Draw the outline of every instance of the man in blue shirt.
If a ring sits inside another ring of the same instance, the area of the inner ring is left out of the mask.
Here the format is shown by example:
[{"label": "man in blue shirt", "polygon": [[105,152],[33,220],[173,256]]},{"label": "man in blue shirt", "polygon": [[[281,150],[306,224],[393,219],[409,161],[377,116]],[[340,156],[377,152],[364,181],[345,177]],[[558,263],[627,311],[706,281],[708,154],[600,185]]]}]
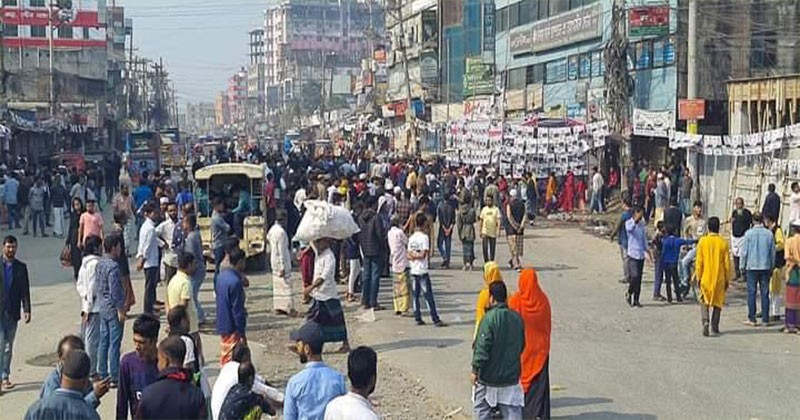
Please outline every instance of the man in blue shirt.
[{"label": "man in blue shirt", "polygon": [[17,174],[12,174],[5,183],[4,192],[4,201],[8,210],[8,218],[9,230],[11,230],[15,227],[20,228],[19,220],[17,220],[18,193],[20,183],[17,178]]},{"label": "man in blue shirt", "polygon": [[637,206],[633,212],[633,217],[625,222],[625,226],[628,242],[627,250],[628,258],[629,280],[628,290],[625,295],[627,304],[633,307],[641,307],[640,303],[641,283],[645,258],[648,254],[646,231],[646,222],[643,220],[644,216],[644,209]]},{"label": "man in blue shirt", "polygon": [[763,225],[763,215],[756,211],[752,216],[754,226],[745,233],[744,240],[740,255],[740,269],[746,274],[748,298],[748,319],[745,323],[751,326],[757,326],[756,315],[756,300],[757,288],[760,289],[762,321],[765,325],[769,324],[770,318],[769,314],[770,302],[769,288],[772,271],[775,265],[775,256],[776,252],[775,241],[773,233]]},{"label": "man in blue shirt", "polygon": [[291,340],[295,342],[295,351],[299,355],[301,363],[305,364],[304,370],[293,376],[289,381],[286,388],[283,412],[285,420],[313,419],[322,420],[328,403],[335,398],[347,393],[346,381],[344,375],[326,365],[322,360],[323,342],[323,335],[318,323],[308,322],[290,335]]},{"label": "man in blue shirt", "polygon": [[96,410],[84,399],[84,391],[89,385],[89,379],[90,361],[88,355],[83,350],[73,350],[66,355],[63,363],[61,385],[57,390],[46,397],[35,402],[28,410],[25,416],[25,420],[48,419],[68,419],[101,420]]},{"label": "man in blue shirt", "polygon": [[[55,393],[61,385],[62,379],[62,371],[67,356],[71,351],[76,350],[85,351],[84,344],[80,338],[74,335],[67,335],[60,340],[57,349],[57,353],[59,361],[56,367],[45,380],[40,390],[40,399],[48,398],[51,394]],[[93,408],[97,408],[100,404],[100,400],[109,390],[110,380],[96,382],[92,384],[87,383],[87,387],[83,389],[84,400]]]}]

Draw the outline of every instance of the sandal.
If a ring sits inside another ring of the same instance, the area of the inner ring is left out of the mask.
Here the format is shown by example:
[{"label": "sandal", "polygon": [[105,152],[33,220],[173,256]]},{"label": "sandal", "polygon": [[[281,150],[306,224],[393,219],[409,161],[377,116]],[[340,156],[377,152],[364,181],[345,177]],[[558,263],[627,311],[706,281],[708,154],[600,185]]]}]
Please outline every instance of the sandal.
[{"label": "sandal", "polygon": [[797,332],[797,330],[795,329],[791,329],[787,327],[784,327],[780,329],[780,332],[788,334],[796,334]]},{"label": "sandal", "polygon": [[6,390],[10,390],[14,388],[16,385],[11,382],[9,382],[11,381],[7,379],[3,381],[2,385],[2,389]]}]

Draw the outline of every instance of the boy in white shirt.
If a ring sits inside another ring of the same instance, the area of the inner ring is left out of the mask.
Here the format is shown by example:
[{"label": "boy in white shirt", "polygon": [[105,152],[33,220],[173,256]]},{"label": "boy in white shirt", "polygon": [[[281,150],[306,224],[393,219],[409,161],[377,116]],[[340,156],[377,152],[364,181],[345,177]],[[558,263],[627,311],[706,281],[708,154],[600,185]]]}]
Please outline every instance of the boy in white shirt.
[{"label": "boy in white shirt", "polygon": [[433,321],[435,326],[440,327],[447,326],[440,319],[437,313],[428,268],[430,249],[430,241],[428,235],[422,231],[427,221],[427,216],[421,212],[415,216],[415,231],[408,240],[408,256],[413,288],[413,305],[414,315],[417,325],[426,325],[422,319],[420,307],[420,296],[421,288],[424,287],[424,296]]}]

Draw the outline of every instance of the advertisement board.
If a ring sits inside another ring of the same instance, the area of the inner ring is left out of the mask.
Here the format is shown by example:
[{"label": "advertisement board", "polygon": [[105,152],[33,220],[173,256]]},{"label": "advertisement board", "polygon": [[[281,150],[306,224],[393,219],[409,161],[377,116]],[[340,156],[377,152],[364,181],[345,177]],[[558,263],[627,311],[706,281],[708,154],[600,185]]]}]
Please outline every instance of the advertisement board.
[{"label": "advertisement board", "polygon": [[669,26],[670,10],[669,6],[642,6],[640,7],[632,7],[628,13],[628,20],[629,36],[634,37],[665,36],[669,34]]},{"label": "advertisement board", "polygon": [[560,14],[548,19],[536,22],[529,26],[523,27],[511,32],[509,47],[513,55],[551,50],[567,45],[602,37],[602,3],[598,2],[591,5]]},{"label": "advertisement board", "polygon": [[495,50],[495,5],[493,1],[486,1],[483,5],[483,28],[482,32],[483,46],[482,50],[485,52],[491,52]]},{"label": "advertisement board", "polygon": [[633,109],[633,134],[638,136],[668,138],[669,132],[675,128],[675,120],[673,111],[650,111],[638,109]]},{"label": "advertisement board", "polygon": [[438,84],[438,76],[439,72],[438,59],[438,53],[434,50],[426,50],[422,52],[420,59],[420,68],[422,84],[428,87],[433,86]]},{"label": "advertisement board", "polygon": [[422,35],[422,49],[437,49],[439,45],[438,18],[437,10],[425,10],[421,12]]},{"label": "advertisement board", "polygon": [[491,64],[484,63],[481,57],[466,57],[466,63],[463,84],[463,96],[468,97],[479,95],[490,95],[494,93],[494,78]]},{"label": "advertisement board", "polygon": [[678,116],[679,120],[686,120],[690,121],[695,120],[700,120],[704,119],[705,111],[705,103],[704,99],[680,99],[678,105]]}]

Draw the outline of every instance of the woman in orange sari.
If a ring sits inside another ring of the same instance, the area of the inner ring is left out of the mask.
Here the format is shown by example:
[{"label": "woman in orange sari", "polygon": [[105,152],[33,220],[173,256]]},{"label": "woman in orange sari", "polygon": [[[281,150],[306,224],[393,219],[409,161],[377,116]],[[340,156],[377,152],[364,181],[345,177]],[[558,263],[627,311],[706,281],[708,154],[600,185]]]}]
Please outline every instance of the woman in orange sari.
[{"label": "woman in orange sari", "polygon": [[476,305],[475,324],[474,336],[476,335],[481,321],[485,314],[486,310],[490,305],[489,300],[490,297],[489,288],[491,284],[497,281],[503,282],[503,279],[498,264],[492,260],[484,264],[484,271],[483,275],[485,283],[479,294]]},{"label": "woman in orange sari", "polygon": [[558,184],[556,178],[555,173],[551,172],[548,178],[546,185],[546,195],[545,212],[549,214],[552,211],[557,209],[557,204],[556,195],[558,191]]},{"label": "woman in orange sari", "polygon": [[509,308],[519,313],[525,324],[525,347],[521,357],[521,372],[520,381],[525,394],[525,404],[522,417],[526,419],[550,419],[550,411],[549,356],[551,333],[551,309],[549,300],[539,285],[538,276],[535,270],[530,267],[522,271],[519,278],[518,290],[508,301]]}]

